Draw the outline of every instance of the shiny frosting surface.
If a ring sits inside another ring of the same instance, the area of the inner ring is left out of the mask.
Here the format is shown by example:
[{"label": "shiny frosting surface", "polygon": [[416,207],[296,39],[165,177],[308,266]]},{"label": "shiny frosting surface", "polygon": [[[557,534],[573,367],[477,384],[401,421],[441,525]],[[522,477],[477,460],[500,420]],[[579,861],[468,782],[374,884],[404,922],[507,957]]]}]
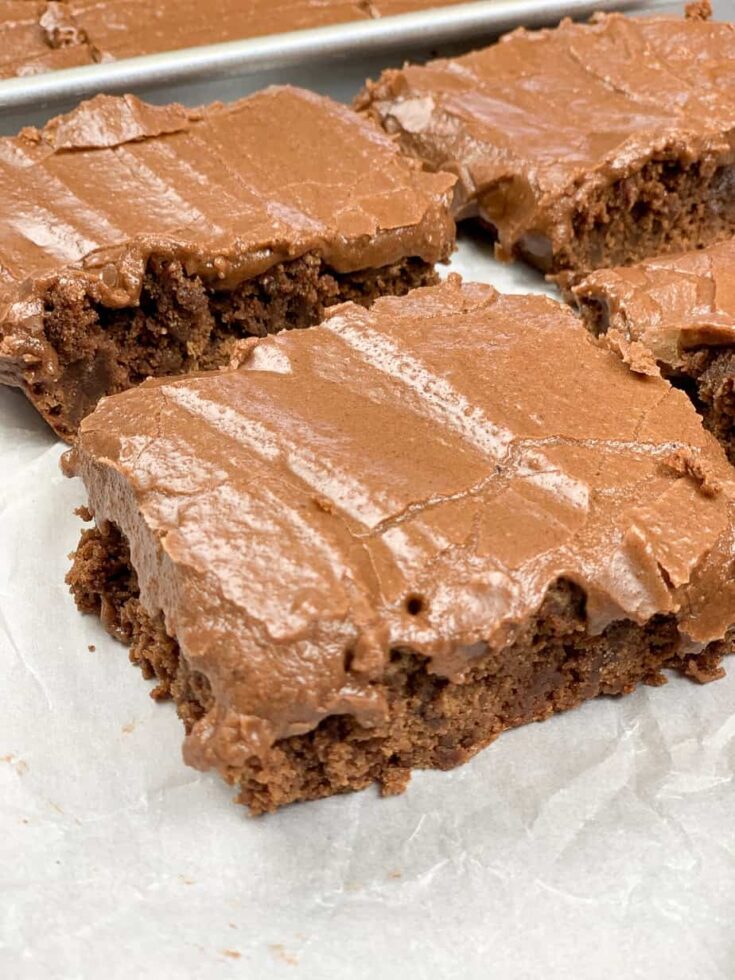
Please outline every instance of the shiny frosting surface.
[{"label": "shiny frosting surface", "polygon": [[480,216],[497,227],[501,251],[509,255],[523,235],[543,235],[557,248],[573,238],[572,213],[591,191],[626,176],[661,150],[672,149],[686,159],[706,150],[730,162],[735,156],[735,28],[732,24],[671,18],[633,18],[613,14],[596,16],[588,25],[564,21],[558,28],[537,31],[517,30],[493,45],[461,57],[387,71],[358,97],[357,106],[373,114],[405,149],[432,169],[446,169],[460,176],[456,208],[459,216]]},{"label": "shiny frosting surface", "polygon": [[701,347],[715,347],[735,344],[735,240],[731,239],[702,250],[648,260],[635,266],[596,271],[571,290],[578,302],[596,302],[602,309],[605,329],[619,333],[627,340],[641,342],[663,366],[674,370],[680,366],[682,353]]},{"label": "shiny frosting surface", "polygon": [[67,4],[58,2],[37,2],[33,0],[0,0],[0,79],[42,73],[48,71],[93,64],[96,59],[92,48],[75,22]]},{"label": "shiny frosting surface", "polygon": [[203,0],[68,0],[47,3],[41,0],[0,0],[0,78],[29,74],[198,46],[406,13],[458,3],[465,0]]},{"label": "shiny frosting surface", "polygon": [[0,380],[12,380],[28,357],[44,357],[43,295],[59,277],[73,281],[96,301],[115,308],[137,303],[149,256],[180,259],[187,271],[225,289],[280,262],[314,252],[340,273],[383,266],[414,255],[430,263],[448,257],[454,242],[454,224],[448,209],[454,178],[423,173],[413,161],[406,160],[385,133],[347,108],[319,95],[288,87],[272,87],[235,103],[192,110],[175,104],[154,107],[132,97],[99,96],[47,124],[43,130],[26,129],[16,137],[0,139]]},{"label": "shiny frosting surface", "polygon": [[385,709],[379,683],[392,648],[406,648],[427,656],[430,670],[457,679],[489,647],[501,650],[539,607],[549,586],[564,576],[585,589],[590,630],[598,631],[616,619],[648,620],[658,613],[676,614],[686,648],[718,638],[735,618],[731,473],[718,446],[703,429],[686,396],[658,377],[634,376],[615,355],[598,347],[568,309],[544,297],[510,296],[452,277],[440,286],[416,290],[403,299],[383,298],[368,311],[350,304],[335,308],[323,325],[250,343],[240,369],[157,382],[105,399],[83,423],[69,467],[83,478],[97,522],[115,522],[128,537],[145,607],[163,617],[190,664],[210,680],[217,704],[187,740],[187,758],[199,766],[237,765],[238,753],[265,752],[275,739],[309,730],[330,714],[350,713],[367,725],[379,723]]}]

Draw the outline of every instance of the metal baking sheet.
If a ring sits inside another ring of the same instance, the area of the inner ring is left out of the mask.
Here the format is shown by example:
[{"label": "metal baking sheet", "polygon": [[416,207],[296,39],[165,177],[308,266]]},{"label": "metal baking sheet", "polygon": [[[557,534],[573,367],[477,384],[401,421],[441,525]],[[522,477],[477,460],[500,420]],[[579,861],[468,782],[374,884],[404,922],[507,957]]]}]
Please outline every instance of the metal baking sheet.
[{"label": "metal baking sheet", "polygon": [[419,45],[423,48],[469,40],[477,43],[519,25],[536,26],[556,21],[565,16],[586,16],[597,10],[630,9],[651,6],[635,0],[607,0],[603,3],[586,0],[485,0],[407,14],[204,46],[0,81],[0,113],[73,103],[99,92],[137,91],[193,82],[203,79],[213,80],[308,64],[322,64],[329,59],[364,58],[399,50],[405,53]]}]

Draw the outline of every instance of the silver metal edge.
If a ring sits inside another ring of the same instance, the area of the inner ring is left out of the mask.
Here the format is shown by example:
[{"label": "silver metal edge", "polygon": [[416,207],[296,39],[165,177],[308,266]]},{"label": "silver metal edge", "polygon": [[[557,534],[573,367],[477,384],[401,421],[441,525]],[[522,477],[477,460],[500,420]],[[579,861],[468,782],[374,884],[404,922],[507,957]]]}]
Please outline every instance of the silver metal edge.
[{"label": "silver metal edge", "polygon": [[585,16],[599,9],[627,9],[647,6],[640,0],[609,0],[603,4],[589,0],[484,0],[420,12],[186,49],[0,81],[0,112],[74,102],[100,92],[120,92],[205,79],[218,79],[352,55],[363,57],[401,47],[429,46],[502,31],[521,24],[533,26],[554,22],[564,16]]}]

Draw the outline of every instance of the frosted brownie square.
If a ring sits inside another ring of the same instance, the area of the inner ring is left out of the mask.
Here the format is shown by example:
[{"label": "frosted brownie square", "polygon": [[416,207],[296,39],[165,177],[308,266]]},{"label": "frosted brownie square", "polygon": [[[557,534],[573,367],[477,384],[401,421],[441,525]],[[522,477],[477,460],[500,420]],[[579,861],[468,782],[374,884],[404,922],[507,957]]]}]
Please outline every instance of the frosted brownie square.
[{"label": "frosted brownie square", "polygon": [[349,299],[367,304],[380,294],[398,294],[435,280],[434,263],[448,258],[454,243],[454,225],[448,206],[454,180],[450,176],[423,174],[379,129],[344,106],[312,93],[288,87],[268,89],[235,103],[194,110],[177,105],[150,106],[132,97],[101,96],[50,122],[43,130],[27,129],[14,138],[0,139],[0,382],[20,386],[57,434],[68,441],[101,396],[123,390],[149,377],[216,368],[227,363],[237,339],[317,323],[327,306]]},{"label": "frosted brownie square", "polygon": [[500,258],[522,258],[548,273],[583,272],[604,266],[629,264],[658,253],[701,246],[735,232],[735,66],[733,25],[704,20],[657,17],[635,18],[615,14],[597,16],[588,24],[565,21],[555,29],[513,32],[491,46],[457,58],[388,71],[361,93],[356,105],[379,121],[406,151],[434,171],[449,171],[459,176],[456,216],[477,218],[490,228]]},{"label": "frosted brownie square", "polygon": [[241,368],[197,377],[154,381],[104,400],[84,422],[67,467],[85,482],[95,527],[84,531],[68,580],[81,610],[100,614],[107,628],[130,645],[132,659],[158,680],[157,697],[173,696],[186,728],[185,759],[197,768],[218,770],[254,813],[379,783],[384,792],[401,791],[414,767],[450,768],[468,759],[507,728],[542,719],[598,695],[627,693],[640,683],[661,683],[665,667],[704,681],[720,676],[719,660],[732,649],[735,599],[733,504],[730,465],[684,395],[661,378],[637,375],[592,339],[568,308],[542,297],[510,296],[453,278],[441,285],[378,301],[368,310],[349,303],[334,309],[321,326],[256,340]]}]

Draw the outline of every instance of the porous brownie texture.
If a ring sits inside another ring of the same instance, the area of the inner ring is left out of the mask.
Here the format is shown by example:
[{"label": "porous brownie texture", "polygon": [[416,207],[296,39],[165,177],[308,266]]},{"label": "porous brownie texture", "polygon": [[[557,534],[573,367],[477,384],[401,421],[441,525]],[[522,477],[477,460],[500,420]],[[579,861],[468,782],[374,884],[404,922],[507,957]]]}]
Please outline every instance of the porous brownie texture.
[{"label": "porous brownie texture", "polygon": [[405,295],[410,289],[439,281],[432,265],[415,257],[380,268],[339,274],[313,253],[289,262],[284,262],[228,291],[216,288],[196,274],[188,274],[181,262],[153,256],[148,264],[138,305],[115,309],[94,301],[75,279],[60,277],[44,296],[43,333],[58,357],[58,370],[52,374],[39,374],[32,391],[34,404],[61,437],[71,442],[81,420],[92,410],[101,396],[117,393],[140,383],[147,378],[214,369],[228,365],[236,341],[251,337],[260,337],[285,329],[307,328],[319,322],[329,306],[349,300],[368,306],[380,295]]},{"label": "porous brownie texture", "polygon": [[684,359],[684,373],[673,379],[674,383],[683,382],[682,386],[689,390],[706,426],[725,448],[731,463],[735,464],[735,351],[705,348],[685,354]]},{"label": "porous brownie texture", "polygon": [[700,248],[735,234],[735,166],[713,154],[693,160],[674,150],[650,160],[639,171],[598,189],[580,202],[572,215],[573,237],[553,254],[548,243],[539,251],[533,235],[521,237],[512,257],[522,258],[546,272],[562,276],[562,281],[572,282],[587,270],[634,263],[652,255],[676,252],[689,248]]},{"label": "porous brownie texture", "polygon": [[[599,636],[588,633],[584,590],[562,578],[550,588],[538,612],[524,626],[513,644],[478,657],[459,683],[431,673],[426,658],[408,648],[394,649],[379,685],[388,705],[388,721],[379,728],[366,728],[349,716],[328,717],[309,733],[277,742],[266,765],[254,758],[225,776],[238,790],[237,800],[257,815],[297,802],[363,789],[376,782],[385,796],[404,791],[413,768],[450,769],[464,762],[506,730],[570,709],[595,696],[628,694],[640,683],[657,686],[666,682],[665,670],[672,670],[703,683],[722,677],[721,658],[733,651],[734,633],[694,654],[681,653],[676,616],[659,614],[642,626],[627,619],[611,623]],[[175,639],[167,634],[161,615],[152,618],[142,606],[126,540],[114,524],[83,531],[67,580],[80,611],[99,615],[107,631],[130,647],[130,660],[157,682],[151,696],[160,700],[172,698],[187,731],[212,708],[212,691],[205,676],[190,668]]]}]

